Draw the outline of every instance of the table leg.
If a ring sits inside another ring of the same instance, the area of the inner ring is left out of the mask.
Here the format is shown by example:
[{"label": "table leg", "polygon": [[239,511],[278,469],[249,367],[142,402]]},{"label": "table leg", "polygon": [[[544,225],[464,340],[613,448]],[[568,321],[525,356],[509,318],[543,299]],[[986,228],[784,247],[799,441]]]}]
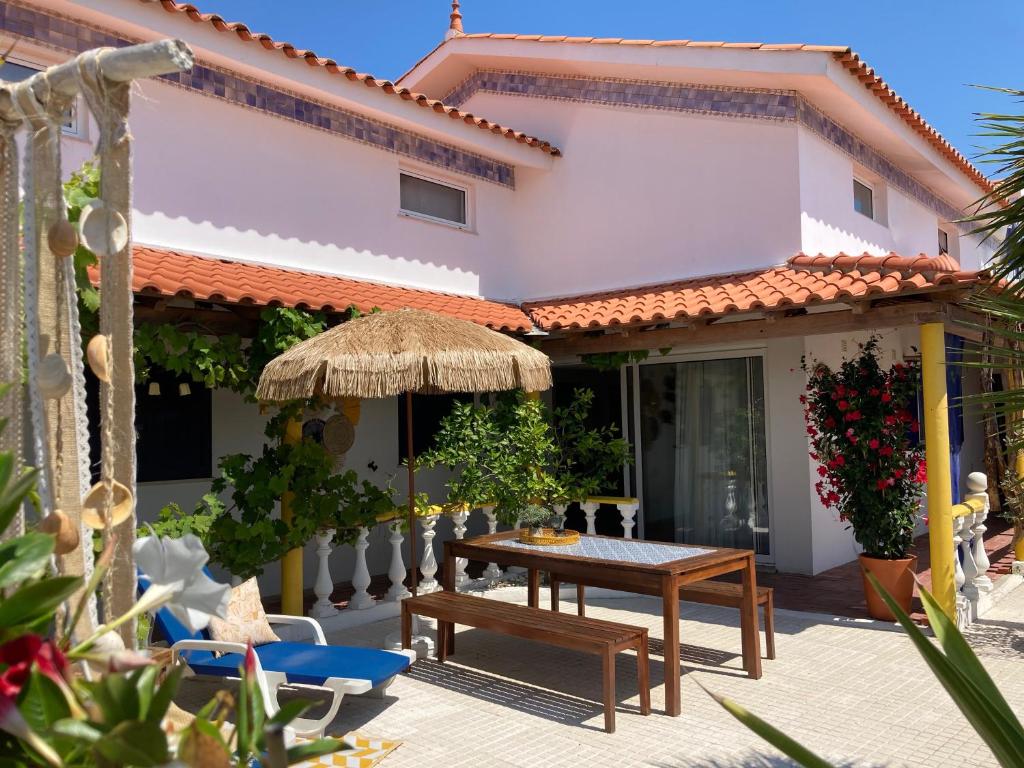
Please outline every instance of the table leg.
[{"label": "table leg", "polygon": [[762,676],[758,612],[756,600],[757,588],[754,556],[750,555],[747,560],[746,567],[742,570],[743,600],[740,613],[743,656],[744,667],[751,678],[758,679]]},{"label": "table leg", "polygon": [[436,651],[438,661],[442,663],[446,661],[449,651],[449,647],[450,629],[452,625],[448,622],[438,621],[437,628],[437,647]]},{"label": "table leg", "polygon": [[528,569],[528,606],[532,608],[539,608],[539,572],[534,568]]},{"label": "table leg", "polygon": [[452,556],[451,549],[448,542],[445,542],[442,574],[442,589],[446,591],[454,591],[455,587],[455,581],[456,559]]},{"label": "table leg", "polygon": [[664,636],[663,635],[666,715],[677,716],[681,713],[680,685],[680,662],[679,601],[678,588],[673,576],[663,576],[662,581]]},{"label": "table leg", "polygon": [[551,612],[559,612],[559,595],[560,583],[554,575],[550,575],[550,594]]},{"label": "table leg", "polygon": [[585,585],[581,584],[576,584],[577,600],[577,610],[578,616],[583,617],[585,616]]},{"label": "table leg", "polygon": [[401,641],[403,650],[411,648],[411,613],[406,602],[403,600],[401,607]]}]

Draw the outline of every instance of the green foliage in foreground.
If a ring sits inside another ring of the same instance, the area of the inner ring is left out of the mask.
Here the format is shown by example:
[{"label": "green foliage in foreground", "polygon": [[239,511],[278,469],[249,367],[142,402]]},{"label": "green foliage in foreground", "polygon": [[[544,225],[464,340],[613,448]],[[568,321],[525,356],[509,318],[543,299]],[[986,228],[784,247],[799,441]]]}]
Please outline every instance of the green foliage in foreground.
[{"label": "green foliage in foreground", "polygon": [[[951,619],[944,613],[929,591],[919,586],[922,601],[938,643],[934,645],[871,574],[866,574],[873,586],[883,598],[933,673],[1004,768],[1019,768],[1024,765],[1024,729],[995,684]],[[829,768],[831,764],[732,700],[710,693],[725,709],[747,727],[805,768]]]}]

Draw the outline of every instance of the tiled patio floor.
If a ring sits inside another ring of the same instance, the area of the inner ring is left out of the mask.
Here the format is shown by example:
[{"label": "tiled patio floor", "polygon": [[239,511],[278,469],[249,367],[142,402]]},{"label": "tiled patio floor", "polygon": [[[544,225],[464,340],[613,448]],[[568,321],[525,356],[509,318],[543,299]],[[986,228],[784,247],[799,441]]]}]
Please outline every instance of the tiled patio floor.
[{"label": "tiled patio floor", "polygon": [[[373,736],[404,741],[382,768],[551,766],[778,766],[790,764],[737,722],[699,689],[697,682],[739,701],[812,747],[843,765],[991,766],[994,760],[901,632],[872,622],[780,610],[777,617],[778,660],[764,662],[764,678],[753,682],[741,673],[737,611],[683,604],[683,714],[676,719],[664,716],[659,601],[641,597],[590,600],[590,615],[649,627],[652,640],[653,715],[639,716],[635,664],[631,655],[621,655],[616,676],[620,706],[615,735],[602,732],[599,659],[466,628],[457,633],[457,653],[444,665],[425,659],[397,679],[385,699],[347,698],[330,732],[340,734],[356,729]],[[997,608],[998,616],[971,631],[984,662],[1018,712],[1024,709],[1024,588],[1018,588]],[[397,619],[334,634],[332,642],[379,646],[383,637],[397,628]],[[185,681],[183,703],[201,701],[210,690],[202,681]],[[490,598],[524,602],[526,592],[519,586],[487,592]]]}]

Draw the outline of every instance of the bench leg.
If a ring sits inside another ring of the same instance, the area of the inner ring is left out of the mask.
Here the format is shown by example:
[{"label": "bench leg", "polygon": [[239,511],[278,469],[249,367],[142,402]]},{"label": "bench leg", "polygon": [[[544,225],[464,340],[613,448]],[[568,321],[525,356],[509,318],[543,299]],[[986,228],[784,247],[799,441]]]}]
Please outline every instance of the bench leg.
[{"label": "bench leg", "polygon": [[439,620],[437,624],[437,637],[436,652],[438,661],[443,663],[447,658],[449,651],[449,622],[444,622]]},{"label": "bench leg", "polygon": [[776,658],[775,645],[774,620],[773,593],[769,592],[768,596],[763,608],[764,612],[764,625],[766,637],[766,655],[769,660],[773,660]]},{"label": "bench leg", "polygon": [[550,578],[550,593],[551,611],[555,612],[559,611],[559,597],[560,582],[552,575]]},{"label": "bench leg", "polygon": [[581,584],[576,584],[577,600],[577,610],[578,616],[583,617],[585,616],[585,585]]},{"label": "bench leg", "polygon": [[642,715],[649,715],[651,710],[651,706],[649,672],[649,663],[647,634],[645,630],[637,649],[638,688],[639,687],[640,710]]},{"label": "bench leg", "polygon": [[411,613],[406,602],[403,600],[401,607],[401,641],[403,650],[411,648]]},{"label": "bench leg", "polygon": [[609,648],[604,652],[603,660],[604,717],[606,733],[615,733],[615,708],[616,704],[615,687],[615,662],[616,654],[613,649]]}]

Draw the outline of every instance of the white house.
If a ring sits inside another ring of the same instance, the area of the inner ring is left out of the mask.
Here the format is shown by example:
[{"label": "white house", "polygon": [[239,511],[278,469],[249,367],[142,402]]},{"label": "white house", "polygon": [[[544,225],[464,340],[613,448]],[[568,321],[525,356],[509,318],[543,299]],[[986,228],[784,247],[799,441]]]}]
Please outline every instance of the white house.
[{"label": "white house", "polygon": [[[86,49],[170,37],[186,39],[197,55],[194,71],[142,83],[133,101],[135,277],[139,320],[247,323],[261,305],[280,304],[330,311],[417,306],[465,317],[513,334],[532,334],[556,362],[556,393],[585,382],[595,388],[604,417],[620,425],[636,447],[636,465],[624,474],[621,495],[640,499],[635,532],[643,537],[754,548],[763,564],[785,571],[813,574],[856,557],[852,536],[815,497],[800,405],[802,356],[836,361],[858,340],[879,332],[892,360],[916,354],[918,323],[941,319],[954,334],[962,317],[955,302],[984,279],[991,250],[955,221],[991,184],[851,51],[842,47],[464,33],[457,2],[445,39],[393,84],[171,0],[1,0],[0,39],[19,41],[2,77],[16,77]],[[188,462],[169,463],[167,438],[140,437],[140,513],[145,518],[172,500],[189,507],[206,491],[220,455],[260,449],[263,421],[254,407],[230,392],[197,393],[192,405],[160,406],[175,419],[173,449]],[[393,401],[366,401],[346,465],[381,481],[399,464],[399,409]],[[93,126],[71,115],[64,149],[67,168],[90,156]],[[983,468],[981,428],[968,417],[960,457],[961,474]],[[581,364],[582,354],[637,352],[611,373]],[[372,532],[370,571],[387,570],[386,529]],[[338,550],[331,561],[339,581],[353,573],[352,552]],[[598,514],[598,526],[614,530],[620,517],[607,509]],[[267,570],[264,592],[279,590],[278,573]],[[425,489],[440,493],[440,476],[425,478]],[[311,585],[316,561],[307,556],[306,583]],[[470,517],[470,531],[484,530],[484,518]]]}]

